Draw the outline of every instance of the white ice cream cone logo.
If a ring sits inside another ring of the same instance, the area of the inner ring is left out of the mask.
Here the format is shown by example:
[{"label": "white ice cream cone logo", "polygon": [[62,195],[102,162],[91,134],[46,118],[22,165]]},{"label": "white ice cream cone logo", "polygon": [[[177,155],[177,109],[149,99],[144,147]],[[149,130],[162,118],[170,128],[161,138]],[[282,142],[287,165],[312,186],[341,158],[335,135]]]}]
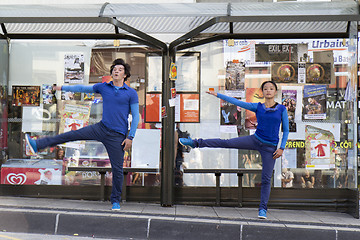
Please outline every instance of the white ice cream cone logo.
[{"label": "white ice cream cone logo", "polygon": [[13,173],[11,173],[7,175],[7,180],[10,184],[15,185],[21,185],[25,183],[26,181],[26,175],[22,173],[17,174]]}]

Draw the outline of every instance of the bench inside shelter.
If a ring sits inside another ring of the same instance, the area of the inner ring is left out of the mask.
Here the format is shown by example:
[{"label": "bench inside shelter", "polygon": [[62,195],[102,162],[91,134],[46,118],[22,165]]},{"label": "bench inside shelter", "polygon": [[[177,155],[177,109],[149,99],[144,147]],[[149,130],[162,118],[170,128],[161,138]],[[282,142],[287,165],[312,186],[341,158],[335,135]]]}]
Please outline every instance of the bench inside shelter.
[{"label": "bench inside shelter", "polygon": [[[85,172],[94,171],[100,172],[99,173],[101,177],[100,186],[100,200],[103,201],[105,200],[105,174],[112,171],[111,167],[84,167],[81,166],[77,167],[68,167],[67,170],[70,171],[81,171]],[[123,170],[124,176],[124,180],[122,192],[122,199],[126,201],[126,197],[127,193],[126,194],[127,178],[127,174],[130,173],[136,172],[147,173],[158,173],[160,169],[156,168],[128,168],[124,167]]]},{"label": "bench inside shelter", "polygon": [[237,169],[184,169],[184,173],[201,174],[215,174],[216,180],[216,205],[220,207],[221,191],[220,182],[220,178],[221,174],[232,174],[236,173],[238,177],[238,207],[242,207],[243,194],[243,190],[242,181],[243,174],[261,174],[262,170],[263,169],[253,169],[239,168]]}]

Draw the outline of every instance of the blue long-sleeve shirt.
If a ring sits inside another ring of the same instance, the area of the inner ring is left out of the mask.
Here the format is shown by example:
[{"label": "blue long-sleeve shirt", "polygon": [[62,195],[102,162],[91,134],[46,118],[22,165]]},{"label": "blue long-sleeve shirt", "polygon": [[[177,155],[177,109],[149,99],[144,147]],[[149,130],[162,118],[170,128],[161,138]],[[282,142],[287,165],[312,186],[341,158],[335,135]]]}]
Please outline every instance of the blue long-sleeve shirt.
[{"label": "blue long-sleeve shirt", "polygon": [[131,139],[135,137],[137,126],[139,122],[139,105],[138,96],[135,90],[131,88],[124,83],[123,87],[114,86],[112,81],[108,83],[98,83],[94,85],[65,85],[61,87],[63,91],[81,92],[88,93],[101,93],[103,100],[103,112],[102,121],[105,126],[113,130],[122,134],[127,135],[128,127],[128,116],[131,110],[132,118],[132,122],[128,136]]},{"label": "blue long-sleeve shirt", "polygon": [[286,107],[283,105],[279,104],[272,108],[266,108],[264,104],[260,103],[250,103],[241,101],[235,98],[231,97],[218,93],[217,96],[219,98],[229,102],[235,105],[251,111],[255,112],[257,119],[258,123],[255,135],[259,140],[265,143],[277,146],[279,141],[279,133],[281,122],[283,127],[283,133],[282,140],[280,146],[281,149],[284,149],[288,138],[289,132],[289,122]]}]

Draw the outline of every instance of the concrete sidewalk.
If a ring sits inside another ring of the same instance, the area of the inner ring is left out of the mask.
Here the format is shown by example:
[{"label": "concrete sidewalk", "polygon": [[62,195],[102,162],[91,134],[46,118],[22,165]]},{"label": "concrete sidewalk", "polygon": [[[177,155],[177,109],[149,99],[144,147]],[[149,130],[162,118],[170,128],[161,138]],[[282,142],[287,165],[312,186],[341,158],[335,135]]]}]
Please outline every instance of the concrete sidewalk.
[{"label": "concrete sidewalk", "polygon": [[345,213],[316,211],[268,209],[268,220],[261,220],[257,218],[257,208],[213,207],[182,205],[176,205],[172,207],[162,207],[158,204],[127,202],[121,203],[121,211],[110,211],[110,202],[38,198],[6,197],[0,197],[0,231],[50,234],[73,235],[114,239],[124,238],[135,239],[194,239],[199,240],[208,238],[249,240],[256,239],[302,239],[314,239],[318,240],[325,239],[343,240],[354,239],[360,239],[360,221]]}]

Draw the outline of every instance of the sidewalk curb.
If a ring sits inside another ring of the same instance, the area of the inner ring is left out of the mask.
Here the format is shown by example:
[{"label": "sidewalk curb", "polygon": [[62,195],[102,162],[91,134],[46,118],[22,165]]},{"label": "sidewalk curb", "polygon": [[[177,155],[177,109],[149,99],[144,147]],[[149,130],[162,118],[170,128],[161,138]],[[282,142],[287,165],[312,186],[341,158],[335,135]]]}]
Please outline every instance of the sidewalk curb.
[{"label": "sidewalk curb", "polygon": [[73,209],[47,209],[36,207],[32,208],[24,207],[0,207],[0,231],[17,232],[66,235],[75,235],[86,237],[116,238],[151,239],[192,239],[196,240],[209,238],[212,239],[238,239],[245,240],[260,239],[265,240],[282,239],[303,240],[305,236],[308,239],[335,239],[339,240],[356,239],[360,238],[360,227],[354,226],[348,227],[344,224],[320,224],[298,223],[286,221],[276,221],[245,219],[211,218],[167,215],[153,214],[127,213],[106,211],[76,211]]}]

